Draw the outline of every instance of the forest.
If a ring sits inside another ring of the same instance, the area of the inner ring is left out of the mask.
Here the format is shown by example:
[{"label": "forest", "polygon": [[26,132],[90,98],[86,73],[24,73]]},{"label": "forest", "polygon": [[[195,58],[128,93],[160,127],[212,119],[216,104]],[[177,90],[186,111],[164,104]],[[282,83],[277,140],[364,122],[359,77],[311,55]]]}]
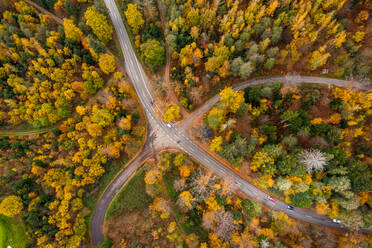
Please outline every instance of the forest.
[{"label": "forest", "polygon": [[105,175],[122,168],[127,160],[134,156],[141,147],[146,133],[146,122],[134,90],[117,62],[118,58],[109,48],[114,52],[113,29],[108,18],[103,2],[73,1],[56,1],[53,6],[48,5],[53,1],[40,1],[40,5],[59,14],[44,14],[40,7],[26,1],[11,1],[1,11],[0,38],[0,84],[1,94],[0,105],[1,127],[35,129],[42,127],[54,127],[51,132],[25,136],[0,137],[0,216],[14,217],[25,226],[26,232],[27,247],[85,247],[90,245],[88,228],[90,217],[96,200],[108,181],[100,180]]},{"label": "forest", "polygon": [[305,223],[261,205],[235,188],[232,178],[220,178],[179,150],[159,151],[145,142],[148,132],[155,136],[158,130],[147,121],[137,95],[125,71],[125,63],[132,59],[125,58],[104,0],[0,0],[0,246],[9,245],[15,248],[91,247],[90,226],[95,205],[109,184],[142,151],[152,149],[152,154],[116,196],[108,209],[103,227],[105,241],[99,248],[118,247],[280,247],[371,247],[372,237],[358,232],[361,228],[372,229],[372,93],[351,87],[280,82],[254,86],[238,91],[233,90],[233,85],[250,79],[278,75],[309,75],[349,80],[354,85],[372,86],[372,0],[194,0],[115,0],[136,54],[144,68],[151,97],[152,112],[177,132],[179,123],[214,95],[219,95],[219,102],[192,123],[189,133],[193,141],[217,160],[257,188],[288,204],[339,220],[350,232]]},{"label": "forest", "polygon": [[[270,0],[248,1],[244,0],[212,1],[207,0],[183,1],[165,0],[161,1],[137,0],[134,4],[128,1],[121,1],[128,23],[135,38],[135,44],[145,63],[156,73],[162,65],[169,68],[171,80],[170,84],[164,77],[160,83],[154,83],[154,88],[160,92],[163,97],[168,97],[170,90],[178,98],[179,106],[186,110],[193,110],[212,94],[233,83],[259,76],[293,73],[331,76],[338,78],[355,79],[368,82],[372,77],[371,65],[372,61],[372,23],[371,18],[372,2],[368,0],[363,1],[329,0]],[[150,43],[153,48],[150,52],[145,49]],[[167,50],[166,54],[161,47],[165,42]],[[163,29],[164,37],[160,34]]]},{"label": "forest", "polygon": [[305,224],[290,218],[286,214],[273,211],[247,198],[233,187],[231,181],[217,177],[210,171],[197,164],[188,156],[181,152],[162,152],[154,159],[148,160],[144,165],[124,188],[109,210],[105,224],[104,230],[109,239],[105,242],[116,247],[189,247],[193,248],[238,247],[278,247],[283,248],[292,247],[368,247],[368,237],[355,233],[347,233],[339,231],[331,231],[323,227]]},{"label": "forest", "polygon": [[363,228],[371,228],[372,204],[370,192],[372,188],[372,171],[371,167],[372,157],[371,127],[372,115],[372,93],[318,85],[307,85],[297,86],[279,82],[247,88],[243,91],[234,91],[229,87],[222,90],[220,100],[199,122],[199,126],[192,131],[199,142],[209,145],[208,149],[223,159],[244,178],[260,188],[297,207],[315,208],[316,213],[339,219],[343,225],[353,230]]}]

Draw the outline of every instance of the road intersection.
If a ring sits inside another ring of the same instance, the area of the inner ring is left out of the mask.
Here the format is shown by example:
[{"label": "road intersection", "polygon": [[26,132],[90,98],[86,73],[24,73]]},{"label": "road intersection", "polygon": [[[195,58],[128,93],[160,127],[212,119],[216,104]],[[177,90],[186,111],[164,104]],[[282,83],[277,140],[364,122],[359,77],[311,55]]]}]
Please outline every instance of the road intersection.
[{"label": "road intersection", "polygon": [[[164,148],[168,146],[170,148],[177,148],[183,151],[204,166],[214,171],[215,174],[223,178],[229,178],[237,189],[243,192],[248,196],[274,210],[284,212],[289,216],[310,223],[317,224],[334,228],[345,229],[338,224],[334,223],[326,216],[317,214],[311,211],[296,208],[293,210],[287,209],[287,204],[278,200],[273,202],[267,200],[268,195],[247,182],[212,157],[191,141],[187,131],[189,126],[196,117],[205,112],[220,100],[218,95],[212,98],[185,120],[178,126],[170,128],[162,121],[157,118],[153,110],[152,102],[154,98],[148,87],[148,83],[145,72],[135,54],[122,19],[114,0],[104,0],[117,34],[124,56],[126,72],[136,92],[145,112],[148,122],[148,136],[143,149],[131,163],[116,176],[103,193],[98,201],[92,217],[91,228],[91,234],[92,244],[95,246],[104,241],[102,229],[106,212],[110,204],[120,190],[141,165],[145,158],[153,154],[155,151],[160,149],[159,144]],[[277,77],[254,79],[232,87],[236,90],[245,88],[254,85],[278,81],[294,83],[318,83],[330,85],[336,85],[344,87],[352,84],[355,88],[366,89],[366,87],[356,82],[325,78],[297,76],[283,76]],[[363,232],[372,234],[372,230],[362,230]]]}]

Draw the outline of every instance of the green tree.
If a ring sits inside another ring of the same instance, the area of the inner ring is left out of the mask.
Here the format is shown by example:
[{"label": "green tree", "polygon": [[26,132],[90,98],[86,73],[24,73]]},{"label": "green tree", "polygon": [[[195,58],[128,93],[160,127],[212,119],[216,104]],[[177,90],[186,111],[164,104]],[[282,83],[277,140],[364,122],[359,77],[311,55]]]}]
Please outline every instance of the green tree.
[{"label": "green tree", "polygon": [[163,65],[165,60],[165,51],[164,46],[161,45],[160,42],[154,39],[148,39],[145,43],[141,44],[140,48],[142,56],[147,64],[153,68],[156,68]]},{"label": "green tree", "polygon": [[237,165],[242,163],[243,161],[244,156],[248,155],[248,144],[247,140],[241,137],[241,135],[236,135],[236,136],[231,144],[229,144],[225,145],[220,153],[222,157],[223,157],[229,160],[232,164]]},{"label": "green tree", "polygon": [[267,50],[267,56],[270,58],[275,58],[279,51],[279,48],[277,47],[273,47]]},{"label": "green tree", "polygon": [[78,15],[78,11],[74,4],[73,4],[68,0],[66,0],[65,5],[66,12],[67,12],[69,16],[76,16]]},{"label": "green tree", "polygon": [[354,231],[358,231],[364,224],[360,211],[356,210],[352,210],[354,211],[344,211],[338,216],[341,222],[341,224]]},{"label": "green tree", "polygon": [[292,204],[298,207],[310,207],[312,204],[312,198],[310,194],[311,193],[305,192],[298,192],[300,193],[292,194],[290,196],[290,200]]},{"label": "green tree", "polygon": [[114,116],[106,109],[99,109],[96,104],[92,109],[92,113],[91,120],[95,123],[96,123],[103,127],[110,125],[113,121],[114,120]]},{"label": "green tree", "polygon": [[345,176],[332,176],[328,181],[327,185],[331,187],[335,192],[340,192],[338,193],[349,190],[351,188],[350,179]]},{"label": "green tree", "polygon": [[242,64],[240,67],[239,73],[241,78],[246,79],[248,79],[250,75],[254,72],[255,68],[254,64],[250,62],[245,62],[247,63]]},{"label": "green tree", "polygon": [[225,119],[225,115],[224,110],[216,107],[215,107],[208,113],[207,122],[208,126],[214,130],[218,130],[220,126],[224,121]]},{"label": "green tree", "polygon": [[353,210],[357,209],[360,205],[359,199],[355,196],[353,195],[350,199],[342,198],[344,197],[339,197],[335,198],[338,204],[343,208],[347,210]]},{"label": "green tree", "polygon": [[231,63],[231,69],[232,75],[236,77],[240,75],[240,68],[241,66],[244,62],[241,57],[238,57],[234,59]]},{"label": "green tree", "polygon": [[299,159],[293,155],[286,155],[285,157],[277,161],[277,169],[280,173],[282,175],[297,176],[301,176],[305,174],[307,169],[305,165],[299,161]]},{"label": "green tree", "polygon": [[372,228],[372,210],[370,209],[366,210],[362,213],[362,214],[364,225],[365,228],[370,229]]},{"label": "green tree", "polygon": [[260,205],[255,202],[248,199],[244,199],[241,203],[241,204],[243,211],[248,218],[252,218],[260,215],[262,210],[261,209]]},{"label": "green tree", "polygon": [[282,34],[283,28],[279,26],[274,26],[272,30],[272,34],[271,39],[272,44],[275,44],[279,42],[281,38]]},{"label": "green tree", "polygon": [[267,59],[264,65],[265,69],[270,70],[275,66],[275,58],[270,58],[268,59]]},{"label": "green tree", "polygon": [[349,170],[348,177],[351,181],[351,187],[354,192],[362,192],[371,191],[372,189],[372,168],[367,165],[359,161],[354,161],[356,162],[353,162],[348,170]]}]

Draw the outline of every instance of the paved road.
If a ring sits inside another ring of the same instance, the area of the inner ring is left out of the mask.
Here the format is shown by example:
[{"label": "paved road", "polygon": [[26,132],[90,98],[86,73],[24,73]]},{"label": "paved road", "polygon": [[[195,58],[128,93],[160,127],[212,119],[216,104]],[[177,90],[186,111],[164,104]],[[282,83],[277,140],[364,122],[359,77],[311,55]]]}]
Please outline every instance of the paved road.
[{"label": "paved road", "polygon": [[137,157],[137,158],[125,167],[110,183],[101,196],[96,205],[93,215],[91,223],[91,230],[92,244],[95,246],[104,241],[104,237],[102,231],[102,225],[103,225],[106,213],[111,203],[115,197],[120,191],[123,186],[131,177],[141,166],[144,160],[150,155],[152,151],[146,146]]},{"label": "paved road", "polygon": [[[147,116],[149,128],[155,130],[160,130],[159,134],[166,137],[170,142],[171,146],[179,148],[191,156],[197,161],[206,167],[212,170],[219,176],[225,178],[230,178],[237,188],[250,197],[275,210],[284,212],[294,218],[308,222],[335,228],[343,228],[339,225],[334,223],[327,217],[308,211],[300,209],[288,210],[285,203],[279,201],[273,202],[267,200],[268,195],[248,183],[213,158],[191,141],[184,127],[187,127],[196,116],[206,111],[218,101],[219,96],[215,96],[183,122],[182,128],[168,128],[162,121],[157,119],[150,102],[154,98],[148,87],[146,76],[142,67],[135,54],[128,36],[124,25],[114,0],[104,0],[107,7],[113,24],[117,33],[122,50],[124,55],[126,72],[132,83]],[[104,217],[108,207],[111,202],[120,189],[141,164],[142,160],[151,153],[149,148],[150,142],[148,138],[143,152],[136,159],[117,175],[102,195],[98,202],[92,217],[91,232],[92,244],[97,245],[103,241],[102,226],[104,222]],[[283,77],[275,77],[252,80],[235,86],[234,89],[242,89],[249,86],[270,82],[282,81],[318,83],[335,84],[340,86],[344,86],[351,83],[359,88],[365,88],[356,82],[344,81],[340,80],[309,77],[293,76],[285,76]],[[370,230],[364,230],[364,232],[372,233]]]}]

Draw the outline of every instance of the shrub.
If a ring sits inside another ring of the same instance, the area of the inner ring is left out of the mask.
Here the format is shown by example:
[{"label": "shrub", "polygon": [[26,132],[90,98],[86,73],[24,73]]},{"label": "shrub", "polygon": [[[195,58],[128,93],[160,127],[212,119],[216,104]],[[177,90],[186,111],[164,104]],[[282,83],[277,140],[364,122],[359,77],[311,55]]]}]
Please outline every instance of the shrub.
[{"label": "shrub", "polygon": [[310,207],[312,204],[312,198],[310,194],[311,193],[305,192],[298,192],[300,193],[293,194],[289,196],[290,198],[291,203],[297,207]]},{"label": "shrub", "polygon": [[330,129],[330,126],[328,124],[322,123],[321,124],[313,125],[311,125],[310,132],[310,133],[312,137],[319,136],[326,136]]},{"label": "shrub", "polygon": [[257,216],[261,214],[261,208],[259,204],[255,202],[248,199],[244,199],[241,203],[241,204],[243,211],[245,214],[249,219]]},{"label": "shrub", "polygon": [[306,172],[306,166],[302,163],[300,163],[299,159],[296,157],[292,155],[288,155],[278,161],[277,164],[277,169],[280,173],[282,175],[297,176],[301,176],[305,174]]}]

